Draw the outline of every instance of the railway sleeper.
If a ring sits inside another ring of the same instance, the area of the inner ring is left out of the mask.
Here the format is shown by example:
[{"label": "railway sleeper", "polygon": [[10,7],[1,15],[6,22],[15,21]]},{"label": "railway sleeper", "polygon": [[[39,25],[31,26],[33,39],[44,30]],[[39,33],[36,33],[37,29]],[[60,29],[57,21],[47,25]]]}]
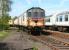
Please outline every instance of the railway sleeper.
[{"label": "railway sleeper", "polygon": [[57,47],[60,49],[69,49],[69,47]]},{"label": "railway sleeper", "polygon": [[60,47],[64,47],[68,48],[69,46],[57,45],[55,46]]}]

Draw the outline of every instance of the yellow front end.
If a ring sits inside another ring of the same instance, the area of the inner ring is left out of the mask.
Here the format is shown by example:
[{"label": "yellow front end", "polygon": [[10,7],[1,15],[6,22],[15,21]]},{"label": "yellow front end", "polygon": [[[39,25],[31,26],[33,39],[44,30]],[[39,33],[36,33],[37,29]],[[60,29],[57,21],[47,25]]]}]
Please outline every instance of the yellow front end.
[{"label": "yellow front end", "polygon": [[44,20],[34,20],[30,19],[28,23],[29,26],[34,26],[32,27],[37,26],[43,26],[44,24]]}]

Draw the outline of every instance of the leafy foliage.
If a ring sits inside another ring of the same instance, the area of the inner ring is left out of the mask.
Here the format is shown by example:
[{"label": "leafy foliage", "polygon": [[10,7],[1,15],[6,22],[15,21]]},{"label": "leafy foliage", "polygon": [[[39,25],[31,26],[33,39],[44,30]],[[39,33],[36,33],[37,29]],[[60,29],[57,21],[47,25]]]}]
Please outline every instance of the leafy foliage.
[{"label": "leafy foliage", "polygon": [[10,16],[4,16],[0,18],[0,30],[7,29],[9,28],[9,23],[8,23],[11,18]]},{"label": "leafy foliage", "polygon": [[8,14],[10,13],[8,13],[11,9],[11,4],[12,4],[11,0],[2,0],[2,16],[0,16],[0,30],[7,29],[8,29],[9,25],[8,23],[11,18]]}]

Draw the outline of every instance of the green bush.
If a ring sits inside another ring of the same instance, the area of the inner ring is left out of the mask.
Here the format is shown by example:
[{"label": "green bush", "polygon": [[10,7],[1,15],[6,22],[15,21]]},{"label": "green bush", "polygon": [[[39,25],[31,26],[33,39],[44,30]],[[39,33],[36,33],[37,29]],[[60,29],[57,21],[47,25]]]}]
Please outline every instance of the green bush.
[{"label": "green bush", "polygon": [[1,24],[0,25],[0,30],[5,30],[9,28],[9,25]]},{"label": "green bush", "polygon": [[0,19],[0,30],[4,30],[9,28],[9,23],[8,23],[10,19],[11,18],[7,15],[8,16],[2,16]]},{"label": "green bush", "polygon": [[1,31],[0,32],[0,40],[2,40],[8,36],[9,34],[9,32]]}]

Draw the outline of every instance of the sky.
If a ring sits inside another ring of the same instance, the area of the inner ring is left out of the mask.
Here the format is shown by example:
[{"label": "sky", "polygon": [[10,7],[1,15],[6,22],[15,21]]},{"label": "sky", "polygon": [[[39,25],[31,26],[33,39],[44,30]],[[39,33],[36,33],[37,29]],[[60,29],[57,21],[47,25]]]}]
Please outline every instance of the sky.
[{"label": "sky", "polygon": [[48,15],[49,15],[62,11],[69,11],[69,0],[12,0],[13,4],[12,2],[11,9],[13,9],[9,12],[10,16],[15,17],[13,16],[18,16],[24,12],[28,9],[32,7],[39,7],[45,10],[45,14]]}]

